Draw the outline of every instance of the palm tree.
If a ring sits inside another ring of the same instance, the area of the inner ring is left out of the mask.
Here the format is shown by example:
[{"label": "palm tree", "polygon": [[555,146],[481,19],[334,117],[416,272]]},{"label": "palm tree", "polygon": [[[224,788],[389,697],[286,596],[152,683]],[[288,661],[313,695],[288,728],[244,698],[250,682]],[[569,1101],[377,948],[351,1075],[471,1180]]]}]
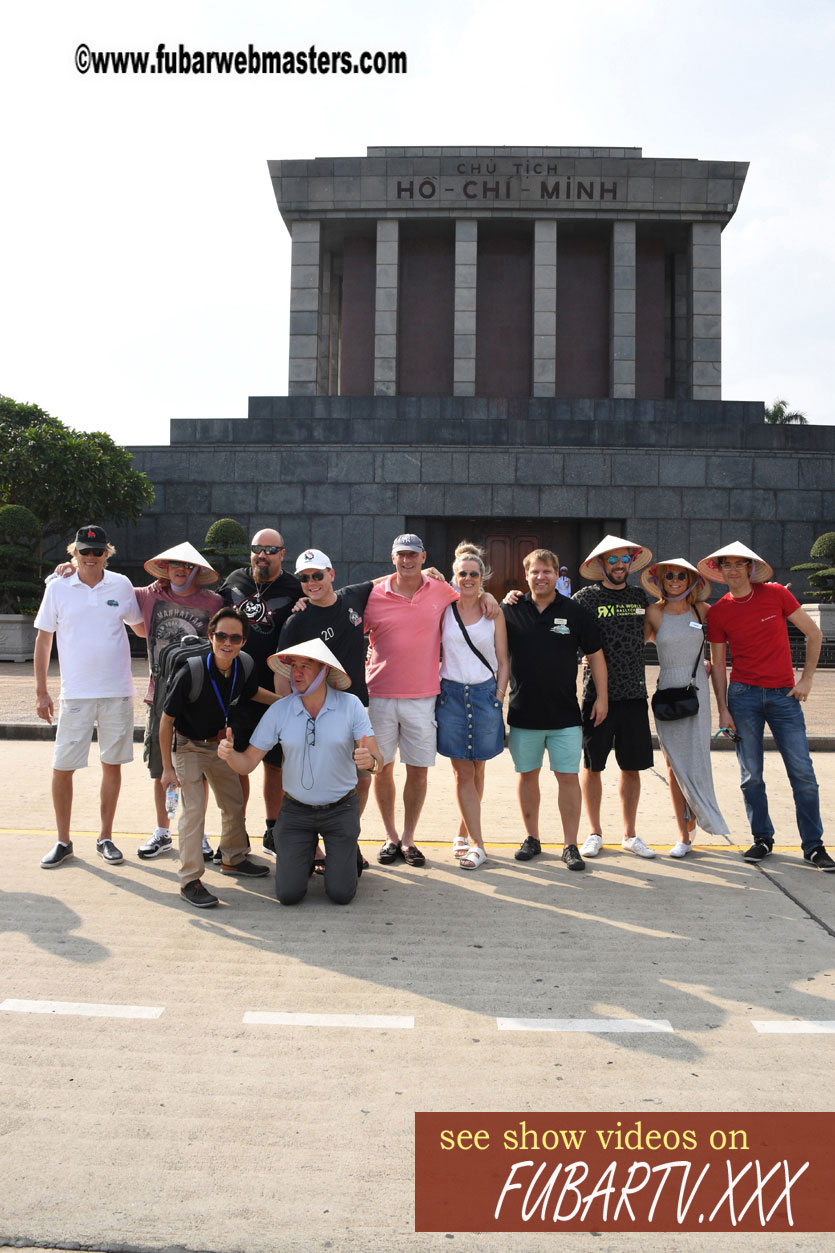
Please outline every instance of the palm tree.
[{"label": "palm tree", "polygon": [[808,419],[804,413],[799,411],[789,411],[788,402],[784,399],[777,398],[773,403],[771,407],[765,406],[765,422],[769,424],[785,425],[790,424],[808,424]]}]

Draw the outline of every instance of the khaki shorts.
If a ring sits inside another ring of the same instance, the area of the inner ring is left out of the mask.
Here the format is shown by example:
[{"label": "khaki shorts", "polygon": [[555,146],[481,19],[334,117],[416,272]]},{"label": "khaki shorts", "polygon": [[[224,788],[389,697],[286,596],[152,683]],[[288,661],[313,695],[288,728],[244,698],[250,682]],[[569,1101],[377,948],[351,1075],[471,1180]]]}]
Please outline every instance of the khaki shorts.
[{"label": "khaki shorts", "polygon": [[435,695],[424,698],[370,698],[368,711],[377,743],[383,755],[384,765],[393,762],[398,745],[400,750],[400,759],[403,764],[421,767],[434,766],[436,747]]},{"label": "khaki shorts", "polygon": [[105,764],[124,764],[133,761],[134,705],[133,696],[78,700],[61,699],[53,760],[53,770],[72,771],[87,767],[94,723],[97,727],[100,760]]}]

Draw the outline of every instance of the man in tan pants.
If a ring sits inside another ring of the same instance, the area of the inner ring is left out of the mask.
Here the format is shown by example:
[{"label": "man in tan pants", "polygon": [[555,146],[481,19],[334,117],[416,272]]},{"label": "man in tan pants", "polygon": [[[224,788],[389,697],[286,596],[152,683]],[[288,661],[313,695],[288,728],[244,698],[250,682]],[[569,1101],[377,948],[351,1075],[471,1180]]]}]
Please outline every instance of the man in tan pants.
[{"label": "man in tan pants", "polygon": [[171,783],[181,790],[181,807],[178,829],[180,895],[198,908],[209,908],[218,904],[218,899],[203,886],[204,861],[202,849],[205,809],[204,778],[208,781],[221,813],[221,873],[257,878],[268,874],[268,866],[250,861],[243,812],[243,794],[237,774],[217,756],[217,742],[234,722],[234,713],[240,702],[251,699],[267,706],[278,699],[275,693],[259,687],[255,669],[238,659],[248,630],[247,618],[237,610],[225,608],[216,612],[207,629],[212,652],[198,661],[197,672],[188,662],[178,671],[166,697],[160,722],[159,740],[163,766],[161,783],[166,790]]}]

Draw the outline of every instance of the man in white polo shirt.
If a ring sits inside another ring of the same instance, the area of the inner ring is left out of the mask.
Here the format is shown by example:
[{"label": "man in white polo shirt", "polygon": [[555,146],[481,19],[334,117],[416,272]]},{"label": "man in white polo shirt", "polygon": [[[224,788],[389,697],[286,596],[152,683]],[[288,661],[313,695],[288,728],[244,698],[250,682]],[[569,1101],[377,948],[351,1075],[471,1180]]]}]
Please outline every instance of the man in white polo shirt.
[{"label": "man in white polo shirt", "polygon": [[129,579],[106,569],[108,559],[115,551],[100,525],[81,526],[68,550],[77,563],[76,573],[65,579],[54,579],[48,584],[34,624],[37,631],[34,653],[37,716],[51,724],[55,708],[46,683],[53,636],[57,635],[61,682],[61,706],[53,759],[52,794],[59,840],[41,862],[42,868],[55,868],[74,855],[70,834],[74,771],[87,766],[93,726],[97,725],[102,774],[100,799],[101,829],[96,849],[105,862],[117,864],[124,859],[112,840],[112,827],[121,784],[121,765],[133,759],[134,690],[129,646],[124,624],[137,625],[144,620]]}]

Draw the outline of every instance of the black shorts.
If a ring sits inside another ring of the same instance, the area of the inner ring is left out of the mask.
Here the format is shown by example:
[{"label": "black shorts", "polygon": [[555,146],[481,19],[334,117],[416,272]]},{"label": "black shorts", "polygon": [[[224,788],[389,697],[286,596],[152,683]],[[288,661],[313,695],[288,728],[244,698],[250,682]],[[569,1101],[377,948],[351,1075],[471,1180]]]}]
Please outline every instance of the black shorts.
[{"label": "black shorts", "polygon": [[582,711],[583,727],[583,759],[585,767],[594,772],[601,772],[605,767],[610,752],[614,746],[616,760],[621,770],[636,771],[650,768],[653,764],[653,753],[647,700],[642,698],[610,703],[607,719],[596,727],[589,721],[593,702],[584,703]]},{"label": "black shorts", "polygon": [[[269,706],[251,701],[235,710],[233,717],[234,745],[236,751],[244,752],[248,746],[251,736]],[[280,769],[283,761],[283,751],[280,744],[276,744],[273,748],[266,753],[263,759],[265,764]]]}]

